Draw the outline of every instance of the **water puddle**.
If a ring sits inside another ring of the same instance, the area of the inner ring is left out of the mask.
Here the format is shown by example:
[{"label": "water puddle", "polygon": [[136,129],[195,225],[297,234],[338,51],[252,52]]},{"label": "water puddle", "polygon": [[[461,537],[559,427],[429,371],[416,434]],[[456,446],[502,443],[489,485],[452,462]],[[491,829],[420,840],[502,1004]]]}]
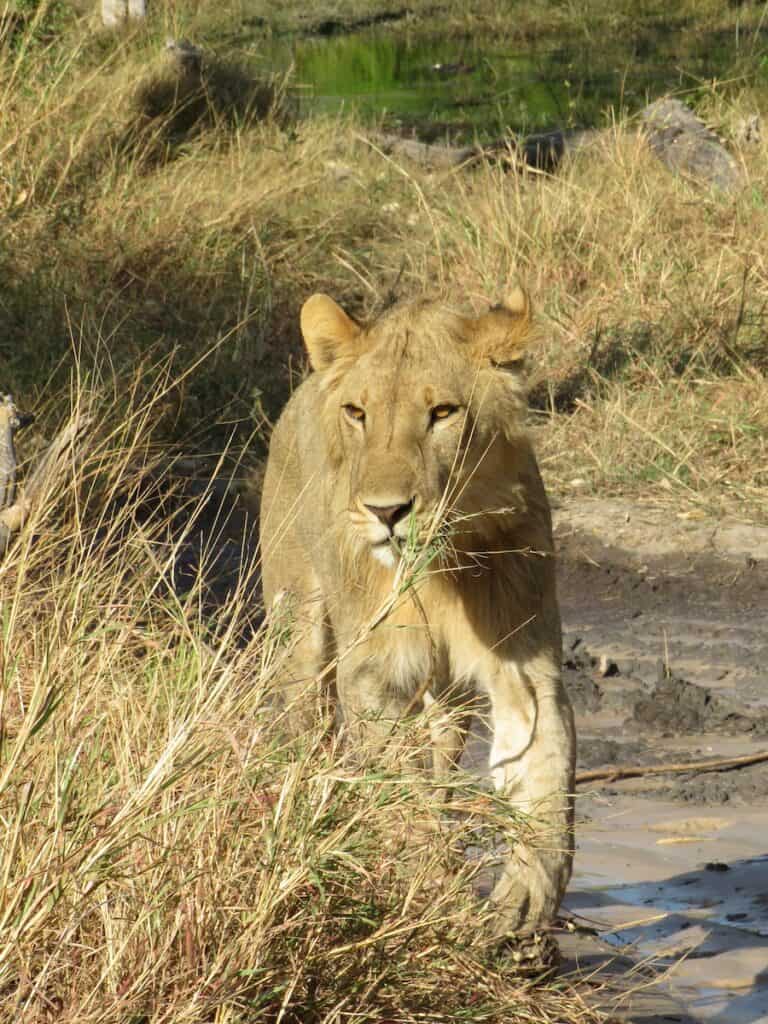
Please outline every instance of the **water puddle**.
[{"label": "water puddle", "polygon": [[720,1024],[768,1023],[768,856],[765,852],[765,838],[768,833],[768,810],[744,807],[723,809],[717,816],[691,816],[689,808],[657,801],[619,797],[590,809],[591,821],[580,828],[575,876],[566,903],[572,914],[597,930],[600,942],[663,975],[662,985],[694,1020],[715,1020]]},{"label": "water puddle", "polygon": [[[520,133],[554,126],[598,126],[609,109],[635,111],[650,99],[669,91],[690,90],[731,73],[737,60],[749,61],[756,42],[737,38],[733,33],[691,32],[682,24],[665,23],[638,29],[634,35],[610,39],[590,37],[553,43],[551,39],[525,44],[487,36],[403,35],[380,28],[330,37],[298,37],[254,40],[246,48],[267,70],[278,71],[291,67],[303,111],[332,113],[352,107],[364,115],[383,115],[427,137],[448,131],[456,138],[495,136],[509,128]],[[760,66],[756,56],[751,66]]]},{"label": "water puddle", "polygon": [[[627,903],[640,908],[649,906],[670,916],[694,912],[704,923],[743,930],[768,938],[768,856],[728,863],[709,862],[703,871],[692,872],[657,883],[608,887],[601,890],[605,896],[618,902]],[[630,935],[625,941],[635,941]]]}]

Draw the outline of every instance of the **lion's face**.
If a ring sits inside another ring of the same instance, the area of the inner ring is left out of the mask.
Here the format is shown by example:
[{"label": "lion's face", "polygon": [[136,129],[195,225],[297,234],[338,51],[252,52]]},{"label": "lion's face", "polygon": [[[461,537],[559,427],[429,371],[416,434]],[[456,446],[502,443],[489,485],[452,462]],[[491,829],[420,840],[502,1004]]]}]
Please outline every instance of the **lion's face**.
[{"label": "lion's face", "polygon": [[371,549],[372,553],[385,564],[394,564],[397,548],[408,541],[409,533],[422,532],[433,521],[441,503],[448,504],[469,442],[469,402],[473,369],[448,340],[443,362],[427,357],[423,346],[416,345],[409,359],[410,338],[399,340],[385,339],[361,357],[344,376],[329,399],[348,473],[350,524]]},{"label": "lion's face", "polygon": [[330,457],[340,471],[349,530],[383,565],[394,566],[404,545],[428,537],[447,516],[458,522],[478,514],[477,493],[488,492],[488,476],[500,471],[497,440],[518,429],[522,399],[519,376],[508,364],[519,364],[530,320],[527,299],[518,289],[505,306],[479,318],[461,317],[431,303],[397,307],[366,331],[361,329],[327,296],[313,296],[302,310],[302,328],[314,367],[323,374],[324,412],[322,427]]}]

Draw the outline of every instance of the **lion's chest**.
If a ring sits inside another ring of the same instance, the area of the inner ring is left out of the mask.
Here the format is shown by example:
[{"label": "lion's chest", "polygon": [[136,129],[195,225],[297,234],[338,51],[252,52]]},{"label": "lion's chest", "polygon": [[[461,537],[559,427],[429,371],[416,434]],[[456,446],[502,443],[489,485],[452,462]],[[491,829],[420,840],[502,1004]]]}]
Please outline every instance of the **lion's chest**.
[{"label": "lion's chest", "polygon": [[407,594],[373,631],[365,643],[365,659],[369,666],[375,665],[376,675],[387,680],[388,686],[400,694],[411,697],[426,685],[435,695],[448,688],[472,689],[482,682],[488,670],[488,653],[467,614],[465,605],[447,589],[423,587],[417,595]]}]

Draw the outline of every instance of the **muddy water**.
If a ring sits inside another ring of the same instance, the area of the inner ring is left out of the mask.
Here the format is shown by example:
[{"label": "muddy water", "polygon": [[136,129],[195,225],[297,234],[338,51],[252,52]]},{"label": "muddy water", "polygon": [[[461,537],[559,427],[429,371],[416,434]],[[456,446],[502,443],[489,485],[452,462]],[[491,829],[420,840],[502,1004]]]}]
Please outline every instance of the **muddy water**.
[{"label": "muddy water", "polygon": [[[757,806],[720,806],[717,810],[685,807],[655,798],[642,798],[616,792],[608,795],[597,793],[581,797],[576,866],[565,907],[582,924],[597,930],[598,936],[570,939],[566,949],[573,967],[587,959],[605,964],[609,971],[613,953],[622,954],[635,968],[635,982],[659,978],[658,984],[644,993],[644,999],[668,1000],[673,1013],[687,1013],[692,1019],[727,1024],[763,1024],[768,1018],[768,800]],[[638,998],[613,994],[607,997],[605,1006],[636,1015]]]}]

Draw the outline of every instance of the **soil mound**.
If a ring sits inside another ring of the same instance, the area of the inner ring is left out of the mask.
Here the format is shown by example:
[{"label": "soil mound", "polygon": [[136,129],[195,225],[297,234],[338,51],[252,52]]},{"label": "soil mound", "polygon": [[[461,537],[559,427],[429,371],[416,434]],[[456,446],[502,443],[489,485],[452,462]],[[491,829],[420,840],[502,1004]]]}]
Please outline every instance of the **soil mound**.
[{"label": "soil mound", "polygon": [[768,735],[768,714],[764,713],[754,716],[746,713],[744,708],[733,701],[717,696],[709,689],[690,682],[662,668],[656,687],[650,694],[640,697],[635,703],[630,719],[641,727],[654,730],[663,735],[680,735],[705,732],[710,733],[715,732],[730,735],[748,733]]}]

